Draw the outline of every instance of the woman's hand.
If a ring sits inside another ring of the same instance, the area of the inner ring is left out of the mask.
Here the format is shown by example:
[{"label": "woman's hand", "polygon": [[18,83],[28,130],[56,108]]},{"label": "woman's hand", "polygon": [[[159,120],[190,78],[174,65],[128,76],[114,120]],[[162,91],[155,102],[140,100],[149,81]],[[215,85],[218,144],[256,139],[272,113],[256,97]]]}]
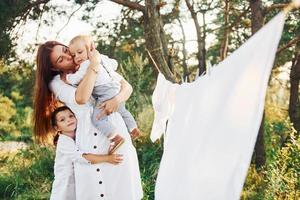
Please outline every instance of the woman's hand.
[{"label": "woman's hand", "polygon": [[124,79],[123,79],[120,81],[121,85],[121,89],[118,95],[117,95],[113,98],[102,103],[98,108],[99,108],[103,109],[101,113],[96,117],[97,120],[101,119],[101,117],[105,116],[117,111],[120,104],[121,103],[126,101],[130,96],[132,92],[132,88],[130,84]]},{"label": "woman's hand", "polygon": [[121,103],[119,98],[120,97],[116,96],[115,97],[104,102],[96,108],[102,109],[102,112],[96,117],[98,120],[102,118],[102,117],[106,115],[110,115],[112,113],[117,111],[120,103]]}]

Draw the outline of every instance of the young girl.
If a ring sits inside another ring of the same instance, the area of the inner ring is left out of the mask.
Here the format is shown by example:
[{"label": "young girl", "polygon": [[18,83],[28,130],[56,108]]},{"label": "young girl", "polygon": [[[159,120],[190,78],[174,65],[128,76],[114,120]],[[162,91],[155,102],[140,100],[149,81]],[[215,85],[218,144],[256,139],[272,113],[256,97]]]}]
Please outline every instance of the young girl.
[{"label": "young girl", "polygon": [[54,168],[54,173],[55,177],[54,180],[50,200],[76,200],[75,192],[74,162],[80,162],[88,164],[92,164],[104,162],[107,162],[115,165],[120,163],[122,160],[122,155],[118,154],[103,155],[93,154],[88,154],[81,152],[76,148],[75,141],[75,135],[77,123],[77,120],[73,112],[67,106],[63,106],[58,108],[53,112],[51,120],[53,128],[58,132],[54,139],[54,143],[56,146],[56,154]]},{"label": "young girl", "polygon": [[[118,134],[116,128],[107,118],[102,111],[104,107],[100,105],[107,100],[112,98],[119,94],[121,88],[120,81],[123,77],[118,74],[115,70],[116,70],[118,64],[116,60],[111,59],[104,55],[100,55],[100,70],[94,70],[97,74],[97,78],[93,90],[92,94],[96,101],[96,107],[94,110],[92,119],[93,123],[98,130],[108,138],[110,139],[112,143],[110,148],[109,153],[112,153],[117,150],[124,141],[123,137]],[[92,42],[93,44],[91,37],[86,35],[78,35],[71,40],[69,44],[69,48],[70,52],[73,57],[76,64],[79,65],[79,69],[74,73],[70,73],[66,75],[66,83],[77,86],[81,81],[86,73],[89,65],[89,62],[86,50],[86,47],[91,48]],[[117,112],[119,112],[123,119],[132,138],[134,138],[140,135],[140,131],[137,127],[137,125],[133,117],[129,111],[125,108],[125,104],[120,104],[118,108]]]}]

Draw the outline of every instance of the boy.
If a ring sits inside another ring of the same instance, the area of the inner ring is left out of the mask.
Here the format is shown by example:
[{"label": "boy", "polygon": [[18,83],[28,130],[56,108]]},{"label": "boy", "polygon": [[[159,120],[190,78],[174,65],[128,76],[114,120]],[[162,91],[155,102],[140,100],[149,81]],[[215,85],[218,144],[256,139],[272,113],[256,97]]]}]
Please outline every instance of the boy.
[{"label": "boy", "polygon": [[[117,133],[114,125],[108,120],[107,116],[104,116],[99,119],[98,114],[102,112],[101,108],[101,104],[117,95],[120,91],[120,81],[124,78],[115,72],[118,64],[114,59],[111,59],[104,55],[100,55],[101,57],[101,67],[99,72],[94,70],[97,74],[97,78],[94,86],[92,95],[96,101],[92,119],[93,123],[98,130],[102,132],[105,136],[109,138],[112,143],[110,148],[109,153],[115,152],[124,142],[124,138]],[[74,85],[78,85],[82,79],[85,74],[89,64],[88,56],[86,50],[86,45],[89,49],[92,45],[92,41],[90,36],[80,35],[75,37],[70,41],[69,45],[69,49],[73,57],[76,64],[80,65],[79,69],[75,73],[66,75],[66,80],[68,84]],[[121,115],[125,123],[130,134],[134,138],[141,134],[134,119],[130,112],[125,108],[125,104],[121,104],[118,109],[118,111]]]}]

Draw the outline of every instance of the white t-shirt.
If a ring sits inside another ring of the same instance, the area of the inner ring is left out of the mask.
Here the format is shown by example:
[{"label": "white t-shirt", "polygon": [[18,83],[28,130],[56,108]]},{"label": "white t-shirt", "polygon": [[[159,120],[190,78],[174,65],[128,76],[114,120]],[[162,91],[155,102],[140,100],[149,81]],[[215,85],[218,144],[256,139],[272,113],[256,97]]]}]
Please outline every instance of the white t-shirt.
[{"label": "white t-shirt", "polygon": [[[116,60],[112,59],[107,56],[100,54],[100,66],[101,66],[96,79],[95,86],[103,85],[109,83],[114,80],[115,81],[119,82],[121,81],[123,77],[119,74],[116,72],[118,64]],[[78,85],[83,78],[90,64],[90,60],[83,61],[80,65],[79,69],[74,73],[67,74],[66,79],[71,85]]]},{"label": "white t-shirt", "polygon": [[56,150],[56,154],[54,168],[54,173],[55,177],[53,182],[51,195],[50,200],[57,200],[61,199],[68,200],[75,200],[75,188],[74,167],[74,163],[79,162],[88,164],[88,161],[82,157],[82,152],[77,148],[73,139],[65,135],[61,134],[58,140]]}]

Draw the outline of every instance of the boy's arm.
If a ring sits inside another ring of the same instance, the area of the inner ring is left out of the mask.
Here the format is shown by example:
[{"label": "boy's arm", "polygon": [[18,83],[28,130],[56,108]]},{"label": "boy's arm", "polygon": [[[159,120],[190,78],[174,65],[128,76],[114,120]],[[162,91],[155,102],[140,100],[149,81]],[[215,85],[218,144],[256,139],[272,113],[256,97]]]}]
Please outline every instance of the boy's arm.
[{"label": "boy's arm", "polygon": [[89,66],[90,62],[91,61],[87,60],[80,64],[80,65],[79,69],[74,73],[66,74],[65,82],[72,85],[78,85],[83,78],[86,73]]},{"label": "boy's arm", "polygon": [[101,62],[104,66],[109,68],[114,71],[116,71],[118,66],[118,62],[114,59],[108,57],[108,56],[101,54],[100,53]]},{"label": "boy's arm", "polygon": [[124,79],[123,76],[116,72],[118,66],[118,62],[114,59],[110,58],[107,56],[101,54],[101,60],[102,66],[103,64],[108,71],[109,71],[110,75],[112,75],[116,81],[120,82]]}]

